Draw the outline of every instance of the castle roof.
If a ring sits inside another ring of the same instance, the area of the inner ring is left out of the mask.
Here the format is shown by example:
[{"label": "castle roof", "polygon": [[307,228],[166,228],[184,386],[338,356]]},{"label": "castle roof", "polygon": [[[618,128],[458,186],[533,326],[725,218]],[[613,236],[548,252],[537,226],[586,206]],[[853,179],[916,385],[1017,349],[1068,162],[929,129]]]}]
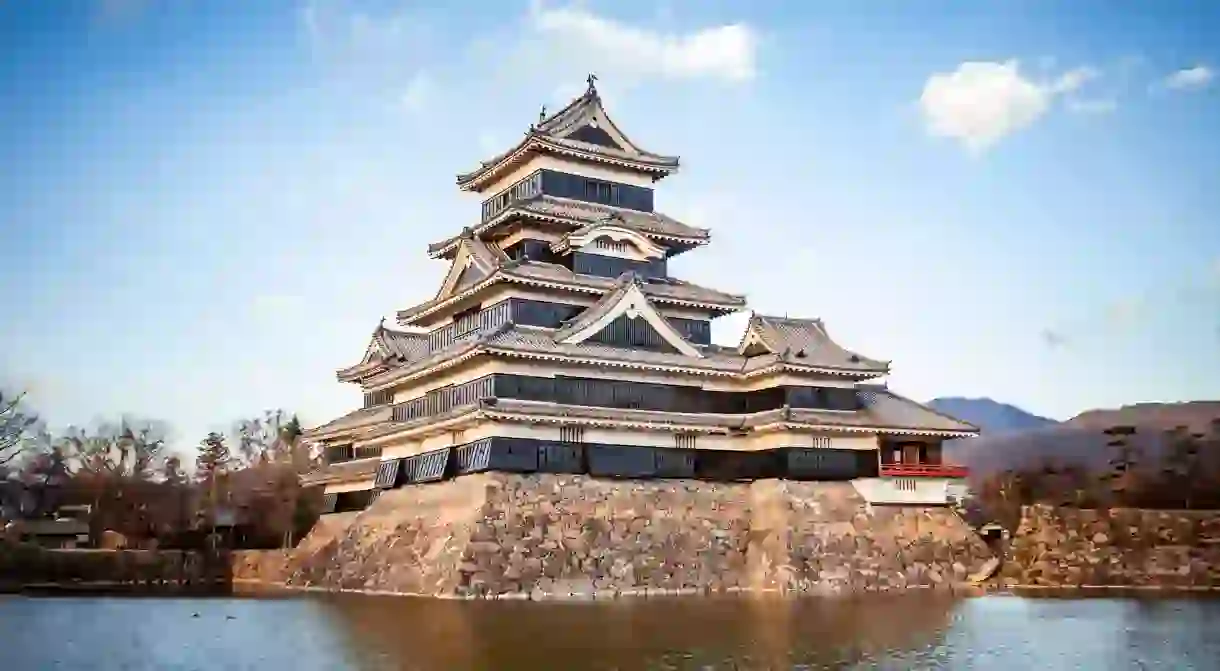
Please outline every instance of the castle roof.
[{"label": "castle roof", "polygon": [[702,359],[701,351],[685,339],[662,314],[658,312],[641,289],[643,284],[641,277],[632,272],[626,272],[616,282],[615,289],[607,293],[597,302],[554,333],[552,337],[555,342],[567,345],[584,343],[588,338],[604,328],[613,320],[621,316],[644,319],[668,344],[681,354]]},{"label": "castle roof", "polygon": [[977,427],[940,414],[912,400],[880,387],[862,387],[856,391],[862,407],[855,411],[835,411],[784,407],[760,412],[739,414],[691,413],[601,407],[501,398],[485,398],[452,408],[439,415],[398,422],[387,422],[353,436],[357,445],[383,440],[402,433],[443,423],[448,428],[483,420],[709,433],[723,433],[766,428],[839,431],[849,433],[878,433],[894,435],[924,435],[948,437],[966,437],[978,434]]},{"label": "castle roof", "polygon": [[[710,238],[709,230],[688,225],[660,212],[646,212],[546,195],[539,195],[514,202],[498,215],[472,228],[473,233],[479,236],[511,220],[523,218],[555,224],[575,232],[587,227],[609,222],[637,231],[661,245],[680,250],[707,244]],[[455,253],[462,236],[458,235],[429,245],[428,252],[432,258],[451,258]]]},{"label": "castle roof", "polygon": [[385,326],[383,320],[374,330],[364,356],[360,363],[337,371],[337,376],[340,381],[352,381],[382,371],[399,364],[419,359],[428,354],[429,346],[427,332],[420,330],[397,330]]},{"label": "castle roof", "polygon": [[301,476],[302,484],[307,486],[314,485],[321,485],[334,482],[345,482],[355,480],[370,479],[374,477],[380,464],[380,456],[362,459],[323,465]]},{"label": "castle roof", "polygon": [[[615,288],[616,279],[577,273],[564,266],[536,261],[510,261],[501,266],[492,274],[471,285],[463,291],[434,299],[396,313],[400,323],[406,324],[443,309],[496,283],[502,282],[543,288],[564,290],[583,293],[602,294]],[[664,303],[730,312],[740,309],[746,305],[745,297],[670,278],[654,278],[643,283],[640,288],[651,300]]]},{"label": "castle roof", "polygon": [[457,183],[463,190],[480,191],[491,181],[537,154],[546,153],[635,170],[659,178],[675,172],[679,165],[678,157],[658,154],[643,149],[628,138],[608,116],[591,74],[586,91],[556,113],[541,118],[537,124],[532,126],[519,143],[507,151],[481,164],[476,170],[458,175]]},{"label": "castle roof", "polygon": [[387,405],[370,408],[363,408],[349,413],[331,421],[303,432],[305,438],[315,440],[363,428],[370,427],[390,421],[392,413],[392,407]]},{"label": "castle roof", "polygon": [[822,320],[769,316],[756,313],[751,317],[737,350],[742,354],[755,354],[767,352],[779,356],[785,361],[798,361],[806,365],[837,368],[854,368],[883,374],[889,371],[889,362],[868,358],[844,348],[831,339]]},{"label": "castle roof", "polygon": [[863,379],[875,377],[879,374],[874,368],[850,361],[842,366],[824,366],[798,359],[787,360],[773,353],[745,356],[730,348],[715,346],[696,346],[701,357],[683,353],[617,347],[592,341],[564,342],[555,337],[562,332],[555,329],[517,325],[507,322],[497,327],[434,352],[423,358],[368,376],[364,381],[369,388],[388,387],[461,364],[475,357],[486,355],[611,368],[663,371],[702,376],[727,377],[750,377],[783,370],[810,374],[839,376],[849,379]]}]

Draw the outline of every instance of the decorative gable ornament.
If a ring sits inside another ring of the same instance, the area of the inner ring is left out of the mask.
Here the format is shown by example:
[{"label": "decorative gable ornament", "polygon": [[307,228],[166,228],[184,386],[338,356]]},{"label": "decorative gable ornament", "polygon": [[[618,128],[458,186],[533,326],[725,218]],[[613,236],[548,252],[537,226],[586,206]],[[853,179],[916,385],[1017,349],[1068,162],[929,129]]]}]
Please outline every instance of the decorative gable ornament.
[{"label": "decorative gable ornament", "polygon": [[580,315],[569,325],[555,334],[555,341],[566,344],[575,344],[583,342],[601,331],[622,315],[630,319],[642,318],[660,335],[663,340],[681,354],[697,358],[703,358],[703,353],[683,337],[662,314],[658,312],[642,291],[634,274],[628,273],[621,278],[619,287]]}]

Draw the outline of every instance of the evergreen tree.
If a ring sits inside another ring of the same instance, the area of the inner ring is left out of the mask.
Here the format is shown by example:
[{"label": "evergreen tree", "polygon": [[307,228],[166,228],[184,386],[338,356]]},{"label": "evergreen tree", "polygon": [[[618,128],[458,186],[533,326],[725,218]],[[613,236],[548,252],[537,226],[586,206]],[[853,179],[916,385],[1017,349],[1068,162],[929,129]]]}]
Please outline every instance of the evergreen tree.
[{"label": "evergreen tree", "polygon": [[200,482],[207,483],[211,482],[218,476],[227,472],[232,460],[226,440],[222,434],[215,432],[210,432],[203,440],[199,446],[196,461],[196,479]]}]

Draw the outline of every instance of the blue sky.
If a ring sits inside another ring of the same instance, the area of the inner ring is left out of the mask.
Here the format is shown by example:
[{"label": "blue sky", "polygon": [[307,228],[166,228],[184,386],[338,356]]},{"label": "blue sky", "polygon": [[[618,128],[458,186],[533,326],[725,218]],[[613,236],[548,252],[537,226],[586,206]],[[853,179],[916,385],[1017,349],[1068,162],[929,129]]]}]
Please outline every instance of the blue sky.
[{"label": "blue sky", "polygon": [[[54,426],[130,414],[169,421],[179,445],[192,446],[207,431],[276,406],[299,412],[308,423],[323,422],[359,404],[359,390],[334,382],[333,371],[358,360],[379,317],[431,297],[447,268],[424,249],[475,220],[479,203],[453,186],[454,175],[514,143],[543,105],[562,105],[594,71],[612,114],[631,137],[653,151],[681,154],[684,172],[659,184],[658,209],[714,231],[712,246],[674,261],[675,275],[746,295],[760,312],[823,317],[837,340],[868,355],[895,361],[891,385],[915,398],[981,394],[1060,418],[1099,405],[1220,397],[1220,100],[1213,72],[1220,64],[1220,5],[1195,2],[1132,3],[1122,12],[1111,2],[701,2],[471,3],[92,0],[0,2],[0,292],[0,384],[22,389]],[[735,341],[745,317],[717,321],[716,340]]]}]

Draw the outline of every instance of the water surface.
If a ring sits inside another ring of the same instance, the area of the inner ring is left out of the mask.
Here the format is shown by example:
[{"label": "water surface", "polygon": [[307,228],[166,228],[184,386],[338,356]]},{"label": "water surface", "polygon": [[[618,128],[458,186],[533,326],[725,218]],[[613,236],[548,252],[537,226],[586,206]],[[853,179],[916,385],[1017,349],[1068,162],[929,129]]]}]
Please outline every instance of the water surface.
[{"label": "water surface", "polygon": [[987,669],[991,670],[1120,669],[1220,669],[1220,600],[1032,599],[999,596],[961,600],[923,594],[852,600],[673,599],[575,603],[469,602],[363,597],[266,599],[0,598],[0,668],[15,671],[51,669],[151,669],[432,670],[491,669],[509,671],[612,669]]}]

